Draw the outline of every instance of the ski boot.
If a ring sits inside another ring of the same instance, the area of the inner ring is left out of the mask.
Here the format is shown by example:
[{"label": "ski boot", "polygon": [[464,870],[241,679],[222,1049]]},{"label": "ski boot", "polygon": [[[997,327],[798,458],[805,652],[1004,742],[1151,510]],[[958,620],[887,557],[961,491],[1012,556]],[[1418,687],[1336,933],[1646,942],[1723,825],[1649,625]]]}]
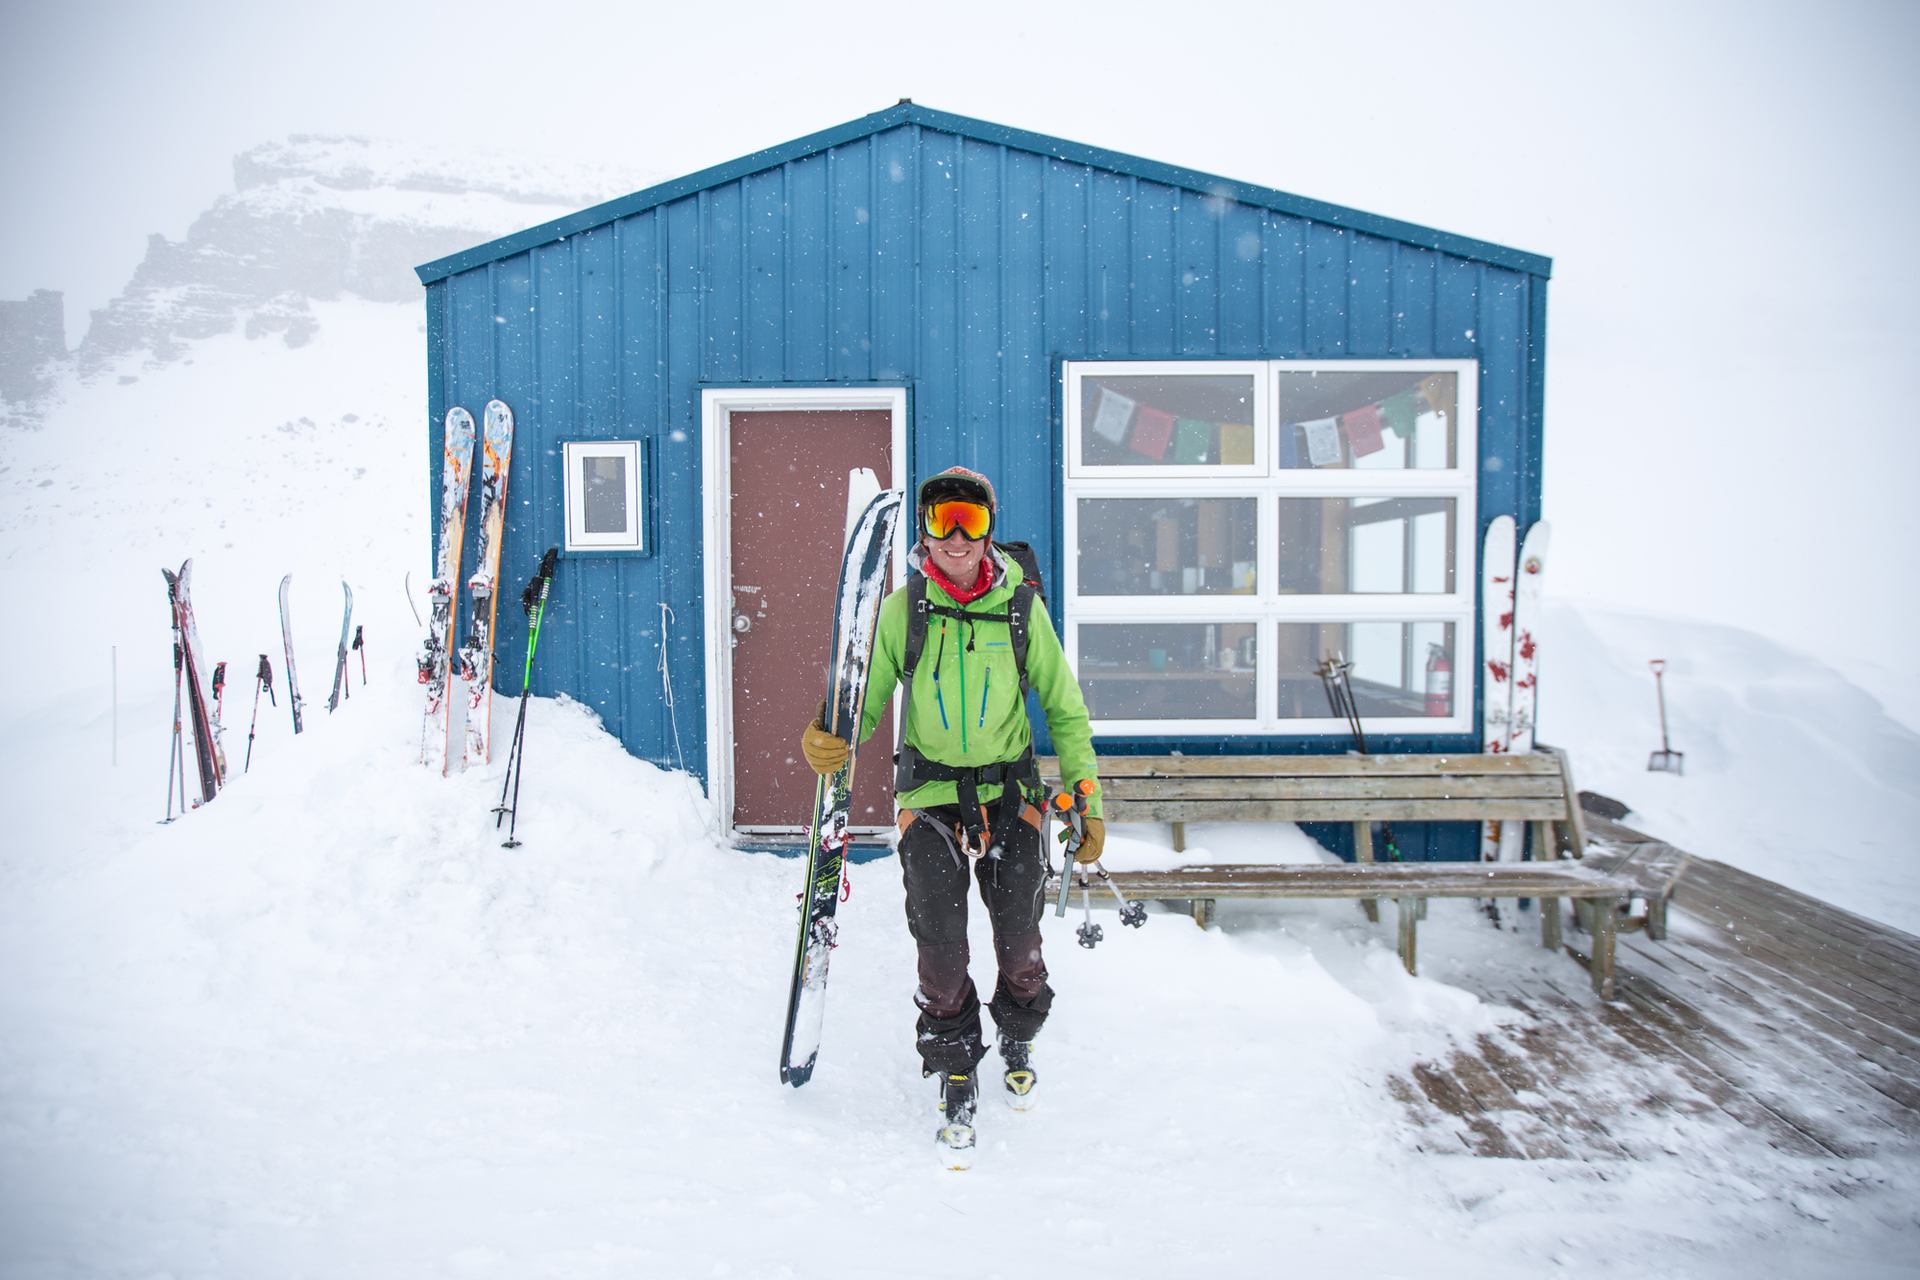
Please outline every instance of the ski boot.
[{"label": "ski boot", "polygon": [[1031,1110],[1037,1103],[1037,1075],[1031,1064],[1032,1042],[1014,1039],[1003,1034],[997,1043],[1004,1065],[1005,1100],[1010,1109],[1019,1112]]},{"label": "ski boot", "polygon": [[945,1073],[940,1076],[942,1091],[941,1109],[945,1119],[936,1134],[937,1153],[946,1169],[967,1170],[972,1165],[975,1143],[974,1119],[977,1102],[977,1077],[970,1073]]}]

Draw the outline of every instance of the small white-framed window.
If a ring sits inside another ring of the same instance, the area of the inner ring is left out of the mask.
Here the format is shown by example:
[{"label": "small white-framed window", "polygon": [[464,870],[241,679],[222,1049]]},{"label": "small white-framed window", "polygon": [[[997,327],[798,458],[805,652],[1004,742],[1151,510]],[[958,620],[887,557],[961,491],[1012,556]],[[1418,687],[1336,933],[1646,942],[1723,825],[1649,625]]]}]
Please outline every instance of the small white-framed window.
[{"label": "small white-framed window", "polygon": [[644,499],[647,492],[646,453],[642,440],[570,442],[563,443],[564,483],[567,517],[566,546],[567,551],[647,551]]},{"label": "small white-framed window", "polygon": [[1087,696],[1095,734],[1346,734],[1317,675],[1320,660],[1337,653],[1352,663],[1353,690],[1368,729],[1383,733],[1469,733],[1473,684],[1451,673],[1475,670],[1477,364],[1471,360],[1273,361],[1067,362],[1063,368],[1066,458],[1063,585],[1066,643]]}]

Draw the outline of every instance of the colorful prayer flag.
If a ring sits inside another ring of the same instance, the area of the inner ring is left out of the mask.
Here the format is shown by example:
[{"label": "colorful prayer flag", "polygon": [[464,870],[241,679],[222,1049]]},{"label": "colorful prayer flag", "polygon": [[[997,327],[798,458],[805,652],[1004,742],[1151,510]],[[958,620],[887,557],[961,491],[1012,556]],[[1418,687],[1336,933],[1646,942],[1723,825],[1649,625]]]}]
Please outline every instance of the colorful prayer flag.
[{"label": "colorful prayer flag", "polygon": [[1316,467],[1340,462],[1340,440],[1337,420],[1330,417],[1300,424],[1306,435],[1309,462]]},{"label": "colorful prayer flag", "polygon": [[1250,424],[1227,423],[1220,426],[1220,463],[1227,465],[1252,465],[1255,459],[1255,428]]},{"label": "colorful prayer flag", "polygon": [[1453,410],[1455,397],[1452,375],[1442,374],[1434,374],[1424,378],[1419,387],[1419,392],[1426,401],[1431,411],[1450,416]]},{"label": "colorful prayer flag", "polygon": [[1381,413],[1378,405],[1368,405],[1343,415],[1341,419],[1342,430],[1353,456],[1357,458],[1381,451],[1384,447],[1381,426]]},{"label": "colorful prayer flag", "polygon": [[1093,432],[1117,445],[1126,440],[1127,430],[1136,406],[1134,401],[1100,386],[1096,410],[1092,426]]},{"label": "colorful prayer flag", "polygon": [[1298,443],[1299,437],[1298,427],[1293,424],[1283,424],[1279,430],[1277,467],[1281,470],[1299,469],[1300,459]]},{"label": "colorful prayer flag", "polygon": [[1414,432],[1417,418],[1420,412],[1420,403],[1413,390],[1401,392],[1387,398],[1379,405],[1382,422],[1397,437],[1403,440],[1408,439]]},{"label": "colorful prayer flag", "polygon": [[1173,415],[1149,406],[1138,406],[1134,416],[1132,433],[1127,442],[1128,448],[1144,457],[1157,461],[1165,459],[1176,421]]},{"label": "colorful prayer flag", "polygon": [[1204,420],[1188,418],[1177,419],[1173,444],[1175,462],[1184,465],[1203,465],[1213,460],[1215,440],[1215,424]]}]

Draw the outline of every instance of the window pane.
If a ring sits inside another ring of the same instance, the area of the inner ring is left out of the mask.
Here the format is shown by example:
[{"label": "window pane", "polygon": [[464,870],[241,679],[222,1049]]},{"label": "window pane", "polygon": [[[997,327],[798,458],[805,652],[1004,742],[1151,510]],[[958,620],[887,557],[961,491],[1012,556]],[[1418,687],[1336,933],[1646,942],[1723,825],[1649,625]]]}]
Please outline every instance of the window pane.
[{"label": "window pane", "polygon": [[1278,469],[1347,469],[1370,470],[1443,469],[1455,466],[1458,383],[1457,374],[1414,370],[1403,372],[1346,372],[1324,371],[1281,372],[1277,382],[1279,434],[1276,465]]},{"label": "window pane", "polygon": [[1456,499],[1447,497],[1337,498],[1275,498],[1277,506],[1277,581],[1280,594],[1445,594],[1454,590]]},{"label": "window pane", "polygon": [[1079,593],[1084,596],[1252,594],[1256,589],[1258,502],[1254,497],[1213,499],[1151,498],[1082,499],[1078,501]]},{"label": "window pane", "polygon": [[584,532],[590,534],[618,534],[627,531],[627,459],[621,455],[589,454],[581,457],[583,489]]},{"label": "window pane", "polygon": [[1282,718],[1324,718],[1335,714],[1319,669],[1328,656],[1339,655],[1351,662],[1350,683],[1364,727],[1367,718],[1404,717],[1446,717],[1454,713],[1455,624],[1442,622],[1365,621],[1296,624],[1284,623],[1278,627],[1276,662],[1279,676],[1278,715]]},{"label": "window pane", "polygon": [[1171,466],[1252,465],[1255,460],[1255,374],[1161,374],[1130,376],[1091,376],[1081,379],[1081,462],[1106,466]]},{"label": "window pane", "polygon": [[1191,624],[1084,624],[1079,631],[1080,656],[1075,668],[1095,720],[1138,719],[1254,719],[1257,714],[1254,665],[1258,657],[1254,622]]}]

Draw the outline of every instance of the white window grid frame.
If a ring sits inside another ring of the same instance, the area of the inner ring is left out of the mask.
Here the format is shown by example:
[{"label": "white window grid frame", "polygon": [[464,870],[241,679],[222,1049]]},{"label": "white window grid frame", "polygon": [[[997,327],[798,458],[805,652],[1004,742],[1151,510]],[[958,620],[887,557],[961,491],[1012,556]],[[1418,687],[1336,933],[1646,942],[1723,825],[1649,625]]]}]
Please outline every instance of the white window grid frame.
[{"label": "white window grid frame", "polygon": [[[1475,624],[1478,589],[1478,361],[1416,358],[1391,360],[1147,361],[1063,361],[1063,441],[1067,462],[1063,499],[1063,600],[1065,647],[1079,668],[1081,626],[1118,623],[1149,625],[1252,623],[1256,626],[1255,717],[1242,719],[1195,718],[1175,719],[1094,718],[1090,726],[1095,737],[1218,735],[1332,737],[1350,733],[1346,720],[1333,716],[1291,718],[1278,715],[1279,675],[1274,659],[1281,625],[1354,622],[1447,623],[1454,625],[1452,715],[1365,718],[1365,726],[1374,735],[1474,735],[1472,674],[1479,669],[1479,631]],[[1217,594],[1117,596],[1081,596],[1079,588],[1078,502],[1084,498],[1211,498],[1257,499],[1256,593],[1249,595]],[[1272,410],[1282,373],[1452,373],[1456,384],[1452,467],[1385,471],[1276,467],[1274,442],[1281,424]],[[1453,591],[1445,593],[1279,594],[1277,590],[1278,498],[1435,497],[1455,500]],[[1255,465],[1077,466],[1083,432],[1081,384],[1086,376],[1209,375],[1251,368],[1263,369],[1256,400]]]},{"label": "white window grid frame", "polygon": [[[564,549],[570,553],[627,552],[649,554],[646,469],[648,452],[642,439],[562,441],[563,480],[566,514]],[[577,466],[582,458],[616,456],[626,458],[626,507],[630,528],[616,533],[588,533],[585,527],[585,486]]]}]

